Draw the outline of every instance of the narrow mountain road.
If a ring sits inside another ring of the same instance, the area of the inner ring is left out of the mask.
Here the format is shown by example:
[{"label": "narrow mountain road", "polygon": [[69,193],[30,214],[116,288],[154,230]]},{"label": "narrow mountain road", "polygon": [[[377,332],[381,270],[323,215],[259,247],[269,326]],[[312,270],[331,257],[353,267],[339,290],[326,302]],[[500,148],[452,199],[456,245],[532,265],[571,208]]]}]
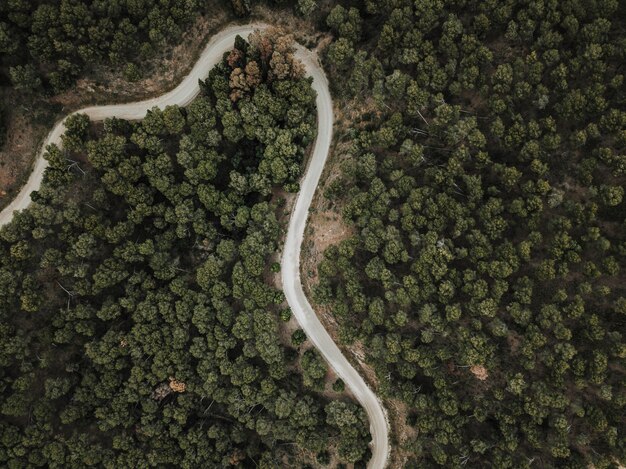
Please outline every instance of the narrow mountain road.
[{"label": "narrow mountain road", "polygon": [[[350,389],[366,411],[370,422],[372,457],[367,466],[373,469],[383,468],[387,462],[389,451],[388,424],[385,412],[380,401],[341,352],[321,323],[306,298],[300,280],[300,251],[310,206],[330,148],[334,120],[332,102],[327,80],[315,54],[298,44],[296,55],[304,63],[307,73],[314,78],[313,86],[317,94],[318,132],[315,144],[289,224],[281,265],[283,289],[290,307],[307,336]],[[192,70],[175,89],[156,98],[132,103],[90,107],[75,111],[87,115],[93,122],[113,117],[131,120],[141,120],[148,110],[155,106],[162,108],[168,105],[186,106],[199,94],[198,80],[205,78],[210,70],[222,59],[223,54],[232,48],[237,34],[245,37],[255,30],[267,28],[266,24],[249,24],[229,27],[216,34],[208,43]],[[34,168],[26,184],[11,203],[0,214],[0,227],[10,222],[15,211],[25,209],[30,203],[30,194],[40,187],[47,162],[43,157],[46,146],[53,143],[60,146],[65,128],[62,120],[55,125],[46,139],[37,157]]]},{"label": "narrow mountain road", "polygon": [[336,372],[347,385],[366,411],[370,422],[372,457],[368,464],[368,468],[382,468],[386,465],[389,453],[388,421],[385,411],[380,401],[356,370],[345,357],[327,332],[309,303],[303,290],[300,275],[300,253],[310,206],[330,149],[334,121],[332,101],[326,76],[317,59],[317,55],[298,45],[297,56],[304,64],[309,75],[313,77],[313,87],[317,94],[318,132],[314,148],[304,177],[301,183],[297,200],[291,215],[281,263],[281,270],[283,289],[289,304],[300,325],[308,337]]}]

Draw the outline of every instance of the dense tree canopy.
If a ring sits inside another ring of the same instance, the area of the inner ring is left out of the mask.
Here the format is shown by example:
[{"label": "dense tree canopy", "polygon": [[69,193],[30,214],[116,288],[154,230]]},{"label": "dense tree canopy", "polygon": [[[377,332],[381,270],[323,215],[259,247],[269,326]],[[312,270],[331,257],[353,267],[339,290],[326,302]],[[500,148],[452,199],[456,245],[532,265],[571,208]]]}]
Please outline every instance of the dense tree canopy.
[{"label": "dense tree canopy", "polygon": [[[324,192],[330,210],[340,211],[355,235],[326,251],[314,293],[316,302],[330,305],[343,345],[363,344],[381,396],[400,402],[404,440],[391,428],[400,467],[607,468],[626,461],[626,292],[624,273],[626,249],[626,124],[624,4],[616,0],[378,0],[354,1],[271,0],[270,7],[287,4],[333,37],[322,54],[338,113],[336,154],[329,160],[343,163]],[[49,148],[50,170],[33,206],[0,232],[0,413],[0,461],[7,467],[89,465],[113,467],[226,465],[264,467],[328,464],[336,455],[345,462],[367,460],[367,432],[364,411],[344,399],[330,402],[316,394],[326,386],[326,365],[298,328],[283,344],[277,340],[277,320],[292,317],[281,292],[265,283],[281,232],[273,189],[297,190],[304,150],[314,136],[313,94],[285,39],[254,35],[248,44],[241,39],[203,84],[203,95],[187,108],[153,109],[140,124],[111,119],[101,129],[79,116],[70,119],[63,149]],[[207,5],[195,0],[12,0],[0,2],[0,83],[34,96],[66,88],[93,63],[122,65],[127,79],[138,77],[136,62],[177,36]],[[259,0],[228,0],[235,14],[246,17]],[[338,379],[331,388],[342,393],[345,384]]]},{"label": "dense tree canopy", "polygon": [[358,107],[343,154],[343,174],[325,192],[357,234],[328,250],[319,270],[321,278],[315,299],[332,307],[343,343],[364,342],[384,396],[404,401],[410,407],[404,423],[416,429],[417,437],[403,448],[406,466],[531,467],[609,467],[616,460],[626,462],[626,320],[626,290],[624,281],[626,212],[625,200],[626,99],[623,71],[626,49],[625,23],[617,1],[369,1],[360,7],[337,5],[325,20],[335,37],[325,54],[335,92],[350,107]]},{"label": "dense tree canopy", "polygon": [[252,35],[249,43],[238,37],[235,49],[209,74],[200,97],[186,108],[152,109],[140,123],[109,119],[103,127],[91,125],[86,115],[75,115],[67,120],[62,150],[51,145],[46,156],[50,164],[33,204],[0,231],[0,383],[0,463],[7,467],[227,467],[295,467],[331,449],[344,462],[367,460],[368,433],[365,412],[351,401],[328,401],[314,391],[323,389],[327,366],[312,350],[304,353],[300,364],[298,351],[280,343],[277,320],[285,305],[284,294],[267,283],[269,258],[277,251],[281,228],[276,215],[282,210],[269,191],[278,184],[290,186],[298,178],[305,147],[315,135],[314,91],[292,54],[289,39],[272,32]]},{"label": "dense tree canopy", "polygon": [[180,36],[183,26],[192,21],[203,8],[202,3],[196,0],[138,0],[46,0],[40,1],[12,0],[0,2],[0,64],[4,65],[15,88],[23,90],[36,90],[43,84],[58,92],[70,85],[86,66],[105,61],[119,66],[128,57],[135,58],[138,53],[144,56],[151,54],[155,49]]}]

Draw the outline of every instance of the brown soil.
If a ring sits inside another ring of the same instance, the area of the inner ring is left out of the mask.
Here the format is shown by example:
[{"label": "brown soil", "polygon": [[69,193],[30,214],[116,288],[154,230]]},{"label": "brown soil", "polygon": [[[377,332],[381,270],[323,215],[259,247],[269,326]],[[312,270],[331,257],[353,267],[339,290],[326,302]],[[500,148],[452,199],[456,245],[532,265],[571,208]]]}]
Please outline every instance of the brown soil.
[{"label": "brown soil", "polygon": [[32,122],[26,110],[20,107],[14,109],[8,123],[6,144],[0,150],[0,209],[9,204],[26,180],[33,162],[36,153],[48,130],[46,126]]},{"label": "brown soil", "polygon": [[409,412],[409,408],[403,401],[392,399],[385,400],[385,405],[389,415],[390,424],[392,431],[392,449],[389,464],[389,468],[403,468],[409,459],[414,455],[414,451],[410,446],[418,439],[418,434],[417,430],[406,423]]},{"label": "brown soil", "polygon": [[211,36],[218,30],[231,23],[232,17],[230,10],[224,7],[222,3],[216,3],[212,8],[211,17],[201,16],[185,31],[178,45],[165,48],[162,54],[141,63],[144,78],[131,82],[124,78],[121,66],[115,68],[104,66],[97,67],[85,77],[79,80],[74,87],[66,92],[55,96],[51,101],[62,105],[68,109],[77,109],[87,104],[110,103],[128,101],[158,96],[167,90],[174,88],[191,69]]},{"label": "brown soil", "polygon": [[340,214],[334,211],[329,210],[325,210],[318,212],[315,209],[310,215],[307,226],[304,243],[306,247],[306,256],[302,260],[306,268],[302,270],[313,284],[317,283],[317,266],[323,258],[323,253],[329,246],[336,245],[343,240],[350,238],[354,233],[354,229],[345,223]]},{"label": "brown soil", "polygon": [[507,336],[507,342],[510,348],[512,354],[516,354],[521,344],[521,340],[519,336],[517,334],[510,332]]}]

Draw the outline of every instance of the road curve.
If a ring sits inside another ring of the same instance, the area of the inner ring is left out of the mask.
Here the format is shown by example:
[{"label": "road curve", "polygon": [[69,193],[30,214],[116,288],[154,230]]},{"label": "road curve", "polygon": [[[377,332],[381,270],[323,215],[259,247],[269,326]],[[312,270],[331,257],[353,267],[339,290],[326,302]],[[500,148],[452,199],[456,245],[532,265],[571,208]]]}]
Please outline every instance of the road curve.
[{"label": "road curve", "polygon": [[[327,79],[316,55],[302,46],[296,45],[296,55],[304,64],[307,72],[314,80],[312,85],[316,92],[318,131],[314,147],[289,224],[281,264],[282,283],[287,300],[302,329],[365,409],[370,422],[372,457],[367,466],[373,469],[383,468],[387,462],[389,451],[388,424],[384,409],[380,401],[341,352],[321,323],[306,298],[300,280],[300,250],[311,203],[330,149],[334,119],[332,102]],[[168,105],[187,106],[200,92],[198,80],[205,78],[210,70],[222,59],[223,54],[232,48],[237,35],[246,36],[255,30],[268,28],[267,24],[254,23],[228,27],[212,37],[191,71],[176,88],[156,98],[132,103],[88,107],[74,112],[88,115],[93,122],[113,117],[131,120],[141,120],[148,110],[155,106],[162,108]],[[56,124],[46,139],[38,155],[32,172],[27,182],[10,204],[0,212],[0,227],[10,222],[15,211],[25,209],[30,203],[30,193],[39,189],[47,163],[43,156],[49,144],[61,145],[61,135],[65,132],[64,119]]]},{"label": "road curve", "polygon": [[366,411],[370,424],[372,457],[367,466],[373,469],[382,468],[386,465],[389,453],[388,420],[381,402],[346,358],[327,332],[309,303],[303,290],[300,278],[300,253],[310,206],[330,149],[334,121],[332,102],[325,73],[318,63],[317,56],[302,46],[297,46],[297,56],[304,64],[308,74],[313,77],[313,87],[317,94],[316,102],[318,118],[318,131],[313,151],[290,219],[281,262],[282,286],[288,302],[302,329],[335,371],[347,385]]}]

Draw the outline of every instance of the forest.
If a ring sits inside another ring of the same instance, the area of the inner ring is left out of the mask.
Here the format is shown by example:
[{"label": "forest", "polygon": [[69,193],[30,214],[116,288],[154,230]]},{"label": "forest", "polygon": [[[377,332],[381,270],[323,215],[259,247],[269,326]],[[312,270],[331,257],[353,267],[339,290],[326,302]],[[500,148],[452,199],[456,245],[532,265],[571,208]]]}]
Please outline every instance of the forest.
[{"label": "forest", "polygon": [[33,195],[33,204],[0,232],[0,378],[1,382],[0,461],[4,467],[282,467],[328,461],[332,457],[345,462],[367,461],[369,435],[365,412],[349,399],[328,399],[322,395],[328,367],[315,350],[301,346],[305,338],[284,345],[279,338],[279,321],[291,317],[282,293],[266,281],[283,232],[279,222],[285,199],[272,191],[297,188],[305,149],[315,136],[315,95],[300,63],[292,56],[292,38],[273,32],[252,35],[248,42],[238,36],[235,46],[202,84],[202,94],[187,107],[152,108],[140,123],[109,118],[103,125],[91,124],[85,115],[76,114],[67,119],[62,149],[50,145],[46,157],[50,164],[42,188]]},{"label": "forest", "polygon": [[[233,16],[258,19],[259,6],[306,21],[321,34],[320,55],[332,89],[337,117],[328,181],[321,180],[321,205],[339,216],[349,235],[326,250],[317,268],[310,301],[329,311],[336,323],[336,339],[344,351],[363,350],[372,386],[391,412],[392,467],[617,468],[626,464],[626,138],[626,5],[620,0],[444,0],[286,1],[228,0]],[[367,415],[352,400],[329,398],[325,363],[297,329],[286,342],[278,339],[281,322],[291,318],[282,293],[268,282],[280,247],[286,193],[297,191],[304,156],[315,135],[314,95],[283,37],[242,39],[204,83],[202,95],[190,107],[151,111],[141,123],[110,120],[100,127],[77,115],[69,123],[63,150],[49,148],[50,169],[32,207],[0,232],[0,463],[8,467],[41,466],[322,467],[336,463],[363,465],[369,457]],[[71,87],[94,64],[133,68],[165,44],[174,44],[198,15],[211,15],[211,4],[193,0],[11,0],[0,3],[0,85],[22,95],[49,96]],[[265,51],[281,50],[281,73],[276,73]],[[342,393],[344,384],[337,380],[331,389]]]},{"label": "forest", "polygon": [[160,47],[179,38],[183,30],[200,12],[204,12],[203,2],[196,0],[91,0],[87,1],[65,0],[8,0],[0,3],[0,62],[13,87],[23,91],[55,93],[70,87],[87,67],[103,62],[116,66],[129,66],[129,59],[138,61],[151,55]]},{"label": "forest", "polygon": [[355,234],[327,250],[319,269],[321,280],[315,289],[316,301],[329,306],[340,325],[338,335],[346,348],[363,343],[377,378],[377,391],[391,401],[401,401],[407,409],[402,423],[417,435],[400,444],[402,467],[527,467],[608,468],[626,462],[626,301],[625,266],[626,98],[623,70],[626,51],[624,4],[613,1],[371,1],[335,6],[325,19],[336,40],[327,48],[326,63],[335,79],[330,79],[345,107],[356,106],[358,115],[347,130],[339,159],[343,176],[328,185],[323,194]]}]

